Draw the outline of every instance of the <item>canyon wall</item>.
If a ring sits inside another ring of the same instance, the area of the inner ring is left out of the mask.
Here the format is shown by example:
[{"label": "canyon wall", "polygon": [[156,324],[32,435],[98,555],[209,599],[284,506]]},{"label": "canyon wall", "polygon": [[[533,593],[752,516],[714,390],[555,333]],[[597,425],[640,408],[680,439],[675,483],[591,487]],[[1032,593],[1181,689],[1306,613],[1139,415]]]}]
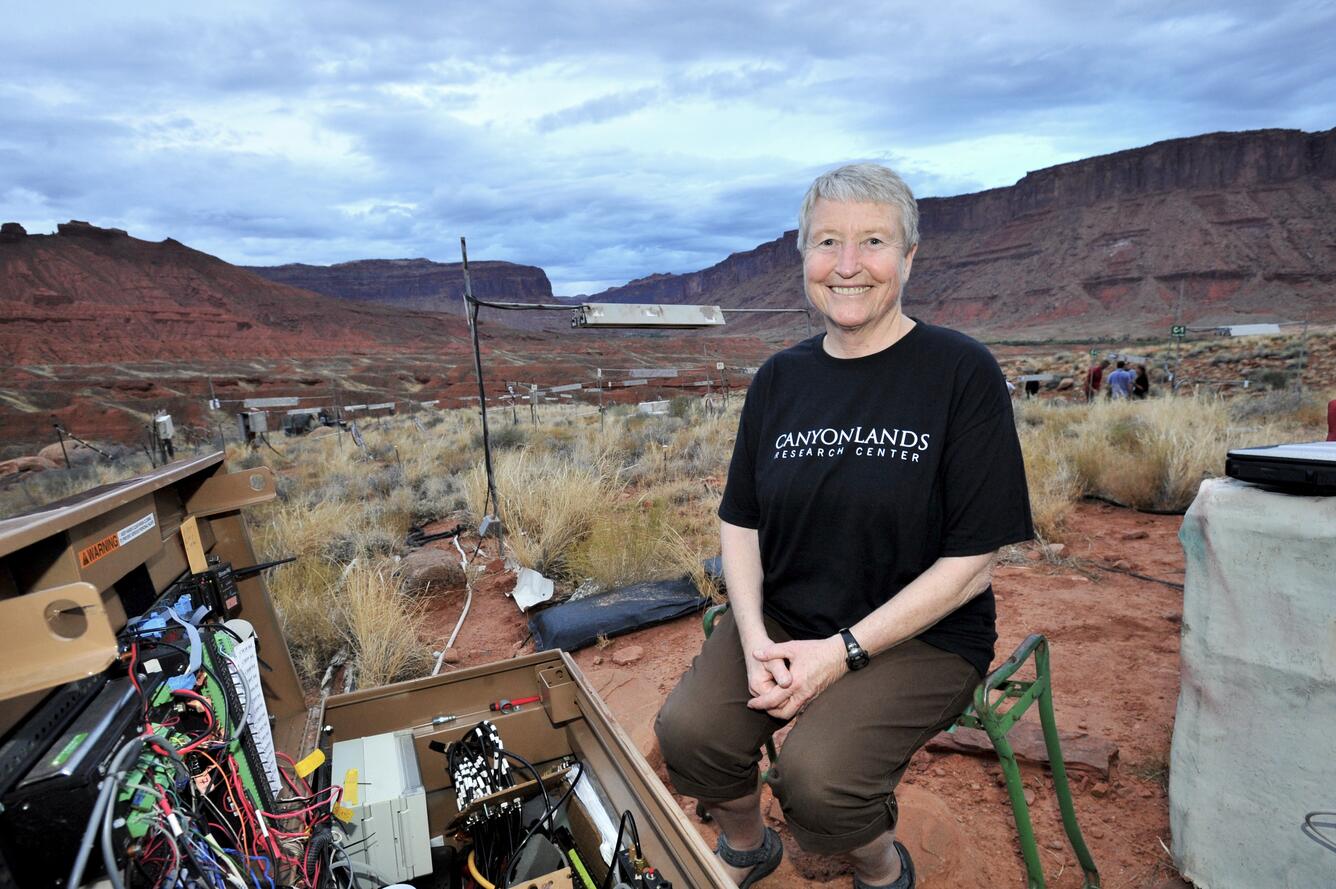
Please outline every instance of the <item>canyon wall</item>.
[{"label": "canyon wall", "polygon": [[[906,292],[906,309],[915,316],[987,336],[1158,335],[1179,315],[1193,325],[1254,321],[1336,321],[1336,130],[1314,133],[1266,129],[1174,140],[1032,172],[1013,186],[953,197],[920,199],[921,243]],[[794,230],[781,237],[701,271],[683,275],[654,275],[596,295],[595,300],[634,302],[699,302],[749,308],[802,305],[801,268]],[[736,329],[775,324],[775,320],[759,315],[728,322]]]}]

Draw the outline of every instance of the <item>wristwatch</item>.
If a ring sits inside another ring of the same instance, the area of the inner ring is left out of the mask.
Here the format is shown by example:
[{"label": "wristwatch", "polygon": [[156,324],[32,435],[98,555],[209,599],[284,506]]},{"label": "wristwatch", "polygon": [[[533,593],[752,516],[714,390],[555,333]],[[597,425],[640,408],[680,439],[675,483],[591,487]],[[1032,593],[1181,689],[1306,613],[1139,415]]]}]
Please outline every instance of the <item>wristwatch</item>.
[{"label": "wristwatch", "polygon": [[868,665],[870,661],[870,656],[854,637],[849,629],[845,628],[839,631],[846,649],[846,661],[850,671],[857,671]]}]

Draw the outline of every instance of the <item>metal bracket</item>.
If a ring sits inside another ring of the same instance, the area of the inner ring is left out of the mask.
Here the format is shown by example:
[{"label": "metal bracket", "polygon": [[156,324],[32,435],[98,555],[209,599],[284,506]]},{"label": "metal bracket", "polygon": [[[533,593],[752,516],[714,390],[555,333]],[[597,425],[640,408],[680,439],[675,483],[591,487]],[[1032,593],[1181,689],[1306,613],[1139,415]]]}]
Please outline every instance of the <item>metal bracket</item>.
[{"label": "metal bracket", "polygon": [[115,660],[118,650],[117,640],[98,590],[88,582],[76,582],[0,601],[0,640],[6,655],[0,661],[0,699],[14,698],[101,672]]},{"label": "metal bracket", "polygon": [[277,496],[275,473],[270,467],[261,466],[233,473],[214,475],[204,482],[185,504],[186,512],[193,517],[205,517],[270,501]]}]

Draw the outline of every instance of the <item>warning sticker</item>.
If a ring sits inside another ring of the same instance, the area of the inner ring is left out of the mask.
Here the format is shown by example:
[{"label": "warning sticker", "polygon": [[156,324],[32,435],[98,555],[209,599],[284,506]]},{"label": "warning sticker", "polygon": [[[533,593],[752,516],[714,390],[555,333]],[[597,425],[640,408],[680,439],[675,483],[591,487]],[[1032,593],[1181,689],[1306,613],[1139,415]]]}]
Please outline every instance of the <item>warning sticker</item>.
[{"label": "warning sticker", "polygon": [[79,554],[80,568],[86,568],[103,557],[119,548],[120,545],[117,534],[112,534],[81,550]]},{"label": "warning sticker", "polygon": [[84,548],[79,554],[80,567],[85,568],[156,526],[156,519],[154,513],[149,513],[122,529]]},{"label": "warning sticker", "polygon": [[119,545],[124,545],[156,526],[156,522],[154,513],[149,513],[118,532],[117,537]]}]

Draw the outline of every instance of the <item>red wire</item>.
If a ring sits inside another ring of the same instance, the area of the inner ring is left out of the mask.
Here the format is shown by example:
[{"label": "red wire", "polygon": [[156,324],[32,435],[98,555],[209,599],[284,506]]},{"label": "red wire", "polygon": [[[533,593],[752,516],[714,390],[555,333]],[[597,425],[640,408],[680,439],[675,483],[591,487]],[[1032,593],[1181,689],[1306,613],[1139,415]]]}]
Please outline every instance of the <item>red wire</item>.
[{"label": "red wire", "polygon": [[130,652],[129,673],[129,677],[141,701],[141,719],[147,732],[148,728],[148,722],[147,715],[148,703],[142,688],[139,683],[136,675],[136,671],[138,647],[137,643],[132,643]]},{"label": "red wire", "polygon": [[278,750],[277,756],[283,759],[292,767],[293,773],[297,780],[301,782],[303,788],[298,788],[294,786],[293,790],[300,790],[304,796],[309,796],[313,794],[309,784],[304,778],[297,774],[297,766],[290,756]]}]

